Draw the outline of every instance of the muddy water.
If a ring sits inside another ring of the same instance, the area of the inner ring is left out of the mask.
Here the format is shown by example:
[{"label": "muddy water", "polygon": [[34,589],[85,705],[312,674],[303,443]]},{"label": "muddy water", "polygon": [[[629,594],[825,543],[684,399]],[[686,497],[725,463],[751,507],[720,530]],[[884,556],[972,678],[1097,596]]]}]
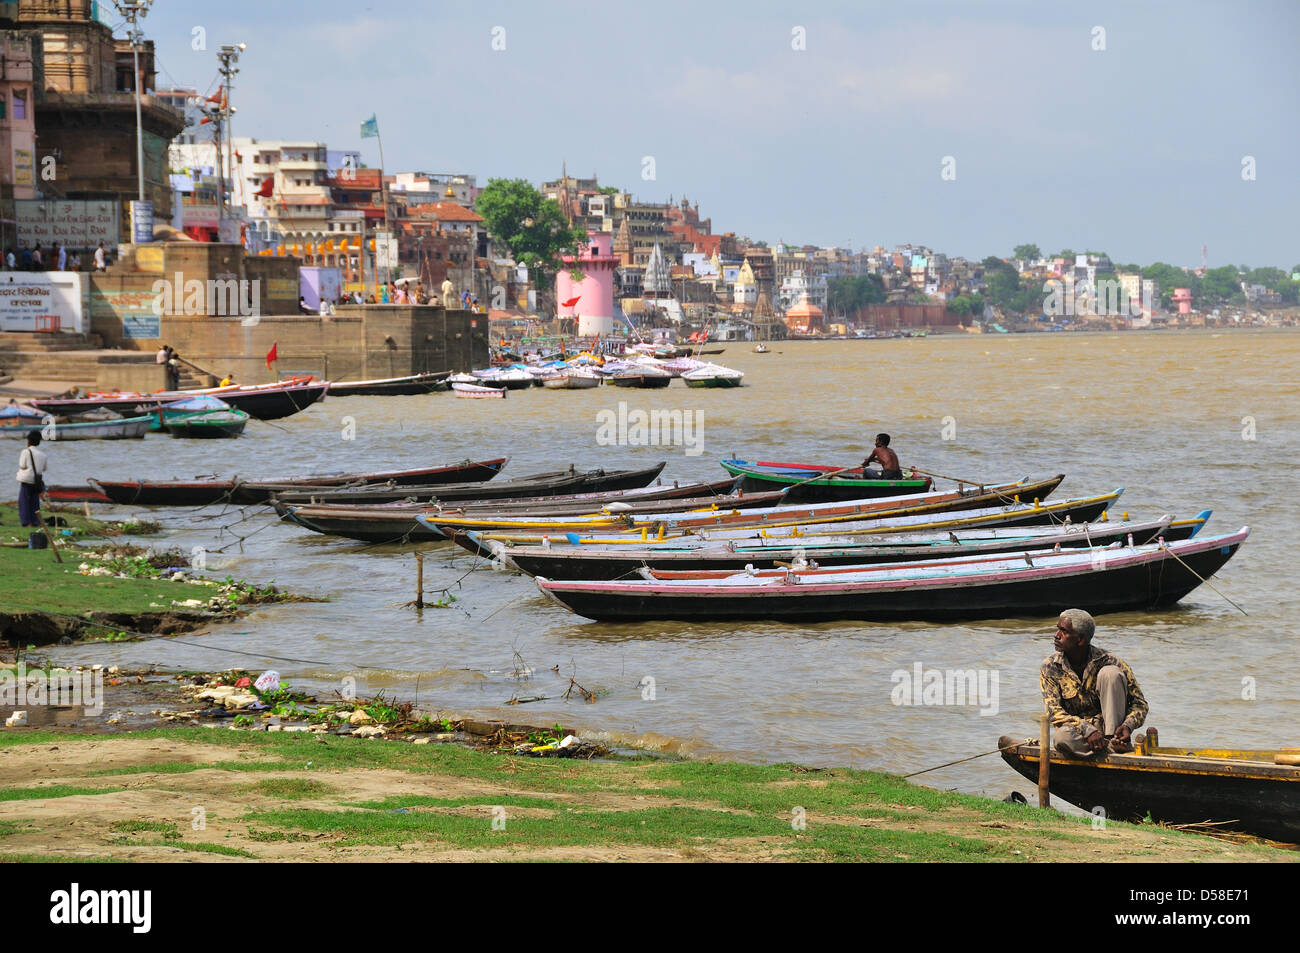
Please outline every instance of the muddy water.
[{"label": "muddy water", "polygon": [[[1252,539],[1213,582],[1250,615],[1245,616],[1204,586],[1173,611],[1103,616],[1096,642],[1122,655],[1136,670],[1166,744],[1300,744],[1300,684],[1293,673],[1300,614],[1295,584],[1296,461],[1300,440],[1300,334],[1283,332],[1177,333],[940,337],[913,340],[776,344],[766,356],[734,343],[717,360],[747,372],[739,390],[658,390],[527,391],[493,402],[427,397],[333,399],[278,424],[253,423],[239,441],[211,443],[152,436],[143,442],[66,444],[53,447],[51,482],[72,483],[94,475],[122,478],[380,469],[509,454],[508,474],[520,475],[564,465],[626,467],[666,459],[669,478],[717,478],[724,455],[853,463],[879,430],[889,430],[903,462],[941,473],[987,480],[1066,473],[1061,495],[1126,488],[1120,508],[1138,518],[1214,509],[1210,532],[1252,526]],[[605,625],[582,620],[543,600],[529,579],[475,567],[471,558],[446,545],[426,547],[426,589],[452,586],[454,607],[417,612],[401,606],[415,595],[412,553],[318,536],[250,511],[155,512],[168,526],[166,544],[207,547],[218,571],[329,597],[328,603],[271,607],[192,639],[57,650],[63,660],[197,667],[275,667],[290,680],[328,686],[353,676],[360,690],[417,696],[421,705],[603,730],[616,737],[704,755],[910,771],[992,748],[1000,734],[1033,735],[1040,702],[1036,668],[1050,649],[1054,618],[1019,619],[967,625],[831,623],[794,627],[770,623]],[[704,452],[690,456],[681,448],[598,445],[598,413],[623,401],[632,409],[695,411]],[[983,704],[895,705],[892,674],[922,668],[981,670],[997,696]],[[994,757],[925,775],[931,785],[994,794],[1031,788]],[[572,678],[601,697],[592,704],[558,698]],[[528,680],[514,677],[521,661],[535,671]],[[507,708],[513,697],[550,699]]]}]

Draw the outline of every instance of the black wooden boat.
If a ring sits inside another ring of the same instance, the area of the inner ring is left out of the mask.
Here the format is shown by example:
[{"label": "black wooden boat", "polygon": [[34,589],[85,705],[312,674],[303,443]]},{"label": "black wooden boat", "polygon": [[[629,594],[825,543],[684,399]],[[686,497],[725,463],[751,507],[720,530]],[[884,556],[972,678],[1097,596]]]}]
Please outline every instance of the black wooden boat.
[{"label": "black wooden boat", "polygon": [[1203,527],[1211,512],[1207,510],[1192,519],[1174,521],[1171,517],[1139,522],[1122,521],[1050,527],[1017,527],[878,537],[859,542],[820,543],[802,540],[774,540],[775,545],[737,543],[703,548],[640,547],[623,545],[539,546],[509,546],[499,543],[489,547],[502,563],[530,575],[565,580],[609,580],[632,576],[642,567],[677,570],[721,570],[770,569],[802,563],[812,568],[947,559],[965,555],[1004,553],[1035,549],[1103,547],[1130,539],[1141,546],[1162,537],[1169,542],[1190,538]]},{"label": "black wooden boat", "polygon": [[202,506],[217,503],[249,504],[269,501],[273,489],[343,486],[389,481],[396,485],[417,484],[428,485],[441,480],[462,481],[456,485],[466,485],[466,481],[487,481],[499,473],[510,458],[497,458],[484,461],[466,461],[432,467],[370,473],[313,474],[266,481],[245,481],[237,477],[226,479],[210,477],[191,480],[151,481],[138,480],[130,481],[88,480],[90,485],[114,503],[125,505],[161,506]]},{"label": "black wooden boat", "polygon": [[420,374],[394,378],[360,381],[335,381],[330,383],[329,397],[360,396],[398,396],[417,395],[449,390],[450,371]]},{"label": "black wooden boat", "polygon": [[80,398],[53,398],[32,400],[31,404],[48,413],[59,415],[71,415],[99,408],[108,408],[128,416],[138,413],[147,413],[173,402],[201,395],[211,395],[259,420],[281,419],[297,413],[324,397],[330,387],[330,383],[295,380],[280,384],[239,387],[235,386],[188,391],[167,391],[150,394],[103,394]]},{"label": "black wooden boat", "polygon": [[1236,533],[1165,544],[1110,549],[1006,554],[877,566],[731,573],[722,578],[684,578],[693,574],[642,569],[642,580],[577,581],[534,579],[540,590],[556,603],[580,615],[602,621],[688,620],[693,622],[739,620],[806,622],[852,619],[879,621],[915,620],[964,621],[989,618],[1052,617],[1064,606],[1077,606],[1096,615],[1108,612],[1168,608],[1195,589],[1230,559],[1250,533],[1245,526]]},{"label": "black wooden boat", "polygon": [[537,474],[511,481],[501,481],[488,486],[477,484],[454,484],[431,486],[408,485],[392,486],[371,484],[315,490],[298,486],[271,489],[281,503],[301,504],[380,505],[390,503],[430,504],[457,501],[486,501],[559,494],[610,492],[645,487],[658,477],[667,462],[661,462],[652,467],[630,470],[609,471],[598,469],[582,472],[571,466],[568,470]]},{"label": "black wooden boat", "polygon": [[[1085,759],[1069,758],[1054,751],[1049,760],[1049,789],[1051,794],[1095,815],[1099,808],[1109,820],[1138,822],[1150,816],[1151,821],[1175,825],[1213,824],[1215,829],[1236,831],[1290,843],[1300,843],[1300,749],[1191,749],[1160,746],[1156,728],[1135,736],[1135,751],[1127,754],[1110,753]],[[1004,735],[998,744],[1005,762],[1028,780],[1037,782],[1041,752],[1037,739],[1020,743]]]}]

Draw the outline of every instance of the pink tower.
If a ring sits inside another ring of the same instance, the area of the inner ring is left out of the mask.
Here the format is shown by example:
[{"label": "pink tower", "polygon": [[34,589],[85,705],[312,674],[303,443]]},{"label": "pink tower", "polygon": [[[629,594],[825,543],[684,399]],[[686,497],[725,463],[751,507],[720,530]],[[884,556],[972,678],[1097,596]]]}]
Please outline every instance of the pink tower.
[{"label": "pink tower", "polygon": [[[610,334],[613,328],[613,294],[615,270],[621,261],[612,252],[613,235],[606,233],[589,232],[589,242],[581,248],[576,256],[563,256],[563,265],[556,278],[557,317],[577,317],[579,336],[590,337]],[[582,280],[575,280],[575,272],[581,272]],[[565,303],[577,298],[576,302],[565,308]]]},{"label": "pink tower", "polygon": [[1185,288],[1176,288],[1171,296],[1171,300],[1178,306],[1178,313],[1185,316],[1191,312],[1192,296],[1189,289]]}]

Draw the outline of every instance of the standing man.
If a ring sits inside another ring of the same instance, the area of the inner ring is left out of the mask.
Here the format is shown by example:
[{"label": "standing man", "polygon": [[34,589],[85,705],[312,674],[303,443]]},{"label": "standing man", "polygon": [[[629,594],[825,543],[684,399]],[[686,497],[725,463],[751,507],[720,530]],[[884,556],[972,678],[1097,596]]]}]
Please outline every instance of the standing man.
[{"label": "standing man", "polygon": [[7,249],[5,257],[5,265],[6,269],[11,271],[15,270],[15,266],[16,260],[14,250],[11,248]]},{"label": "standing man", "polygon": [[100,241],[94,253],[94,269],[101,272],[106,270],[106,257],[103,242]]},{"label": "standing man", "polygon": [[454,286],[448,274],[441,285],[442,301],[445,307],[452,307],[455,300]]},{"label": "standing man", "polygon": [[1057,739],[1056,751],[1071,758],[1086,758],[1107,752],[1126,753],[1133,750],[1130,739],[1133,731],[1145,722],[1148,706],[1131,668],[1121,659],[1092,644],[1095,622],[1090,614],[1080,609],[1068,609],[1061,613],[1054,638],[1055,654],[1044,660],[1040,673],[1040,684],[1046,708]]},{"label": "standing man", "polygon": [[48,462],[46,453],[37,448],[41,442],[41,436],[39,430],[32,430],[27,433],[26,442],[27,446],[20,452],[20,466],[16,476],[19,486],[19,504],[20,525],[26,527],[35,527],[40,525],[39,513],[40,505],[40,497],[44,490],[43,477],[47,469]]},{"label": "standing man", "polygon": [[[889,446],[891,437],[886,433],[880,433],[876,437],[874,450],[862,465],[864,479],[900,480],[902,475],[897,455]],[[867,469],[872,462],[879,462],[881,469],[878,474]]]},{"label": "standing man", "polygon": [[67,271],[67,248],[57,243],[55,246],[56,250],[57,271]]},{"label": "standing man", "polygon": [[44,270],[42,255],[39,244],[37,244],[33,249],[31,258],[32,262],[32,270],[37,271]]}]

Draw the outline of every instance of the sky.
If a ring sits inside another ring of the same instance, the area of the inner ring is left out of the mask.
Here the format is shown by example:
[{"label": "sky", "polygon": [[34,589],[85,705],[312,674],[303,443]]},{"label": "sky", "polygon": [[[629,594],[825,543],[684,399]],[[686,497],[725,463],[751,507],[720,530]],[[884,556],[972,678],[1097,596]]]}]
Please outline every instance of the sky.
[{"label": "sky", "polygon": [[1295,106],[1300,87],[1300,2],[993,2],[675,2],[420,2],[416,0],[227,0],[220,4],[158,0],[143,23],[158,55],[159,84],[215,89],[220,44],[247,42],[232,98],[235,136],[323,141],[334,149],[362,149],[363,162],[379,165],[375,139],[359,139],[360,121],[377,114],[388,171],[462,172],[488,178],[556,179],[561,169],[630,191],[645,202],[689,197],[718,232],[732,231],[756,239],[860,248],[912,242],[955,256],[1009,256],[1015,244],[1106,251],[1118,263],[1198,265],[1206,244],[1209,264],[1300,265],[1300,132]]}]

